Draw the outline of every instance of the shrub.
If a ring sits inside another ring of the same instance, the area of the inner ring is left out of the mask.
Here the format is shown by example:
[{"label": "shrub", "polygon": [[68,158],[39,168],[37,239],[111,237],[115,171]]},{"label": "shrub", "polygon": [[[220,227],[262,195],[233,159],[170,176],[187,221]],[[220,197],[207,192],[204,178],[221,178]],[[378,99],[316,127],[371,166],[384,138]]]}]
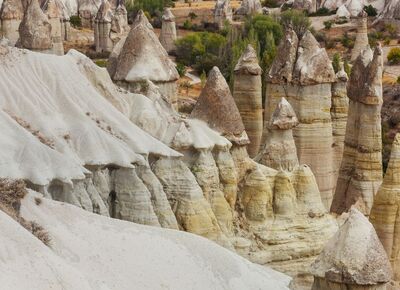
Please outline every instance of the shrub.
[{"label": "shrub", "polygon": [[392,24],[393,23],[389,23],[387,24],[386,24],[384,28],[389,34],[391,38],[396,38],[398,32],[397,29],[396,25]]},{"label": "shrub", "polygon": [[181,63],[177,63],[176,68],[180,77],[183,77],[186,73],[186,69],[185,65]]},{"label": "shrub", "polygon": [[75,28],[80,28],[82,27],[82,23],[81,19],[78,15],[74,15],[70,17],[70,24]]},{"label": "shrub", "polygon": [[399,84],[400,84],[400,76],[398,77],[397,78],[396,83]]},{"label": "shrub", "polygon": [[397,65],[400,64],[400,48],[392,48],[389,53],[387,57],[389,64],[393,65]]},{"label": "shrub", "polygon": [[303,38],[302,37],[307,30],[311,27],[311,22],[307,16],[303,11],[297,10],[288,10],[284,12],[281,15],[280,21],[283,27],[287,28],[288,27],[292,27],[294,31],[295,31],[299,38]]},{"label": "shrub", "polygon": [[190,30],[193,26],[192,22],[190,20],[186,19],[183,24],[183,28],[186,30]]},{"label": "shrub", "polygon": [[319,8],[315,13],[310,13],[309,16],[325,16],[330,15],[335,13],[335,11],[330,11],[328,8],[323,7]]},{"label": "shrub", "polygon": [[366,6],[364,7],[364,11],[368,14],[368,16],[372,17],[377,15],[378,14],[376,9],[371,5]]},{"label": "shrub", "polygon": [[341,42],[344,47],[349,48],[350,48],[350,49],[354,47],[354,38],[350,38],[347,32],[345,32],[345,33],[342,37]]},{"label": "shrub", "polygon": [[343,66],[344,70],[349,77],[351,74],[351,68],[348,61],[346,60],[345,59]]},{"label": "shrub", "polygon": [[333,67],[336,74],[340,69],[340,64],[341,58],[339,53],[335,53],[333,57],[332,64]]},{"label": "shrub", "polygon": [[335,23],[339,25],[343,24],[348,23],[348,21],[345,17],[341,17],[337,19],[336,19]]},{"label": "shrub", "polygon": [[323,22],[325,29],[327,29],[328,30],[332,28],[333,22],[331,21],[325,21]]},{"label": "shrub", "polygon": [[99,60],[96,60],[95,63],[97,65],[100,67],[107,67],[107,65],[108,61],[103,59]]},{"label": "shrub", "polygon": [[262,2],[262,6],[265,7],[272,8],[276,8],[280,6],[278,1],[276,0],[265,0]]},{"label": "shrub", "polygon": [[197,13],[191,12],[188,14],[188,17],[192,20],[196,19],[198,16],[195,14]]},{"label": "shrub", "polygon": [[133,5],[131,4],[127,6],[128,11],[137,11],[142,10],[149,13],[150,16],[156,16],[157,12],[159,13],[163,11],[164,7],[170,7],[174,6],[174,4],[172,0],[133,0]]},{"label": "shrub", "polygon": [[283,30],[281,24],[274,19],[270,16],[264,15],[255,15],[251,20],[247,21],[246,26],[246,30],[248,35],[250,32],[255,33],[255,37],[258,39],[260,46],[260,51],[264,51],[267,46],[267,34],[271,33],[275,42],[275,43],[279,43],[283,35]]}]

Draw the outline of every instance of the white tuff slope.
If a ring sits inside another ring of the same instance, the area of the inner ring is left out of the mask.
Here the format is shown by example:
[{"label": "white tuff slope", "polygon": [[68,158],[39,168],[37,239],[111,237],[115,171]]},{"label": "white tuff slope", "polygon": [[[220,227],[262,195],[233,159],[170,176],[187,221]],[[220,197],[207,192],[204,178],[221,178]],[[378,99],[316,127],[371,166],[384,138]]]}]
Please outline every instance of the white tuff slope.
[{"label": "white tuff slope", "polygon": [[102,290],[154,289],[260,289],[283,290],[287,288],[289,277],[251,263],[214,243],[194,235],[176,231],[149,227],[96,215],[67,204],[43,199],[40,205],[36,205],[33,191],[22,201],[21,214],[24,218],[36,221],[48,231],[52,239],[51,250],[10,218],[0,211],[0,227],[3,234],[0,237],[0,259],[0,270],[8,275],[0,275],[0,283],[4,289],[23,290],[63,289]]}]

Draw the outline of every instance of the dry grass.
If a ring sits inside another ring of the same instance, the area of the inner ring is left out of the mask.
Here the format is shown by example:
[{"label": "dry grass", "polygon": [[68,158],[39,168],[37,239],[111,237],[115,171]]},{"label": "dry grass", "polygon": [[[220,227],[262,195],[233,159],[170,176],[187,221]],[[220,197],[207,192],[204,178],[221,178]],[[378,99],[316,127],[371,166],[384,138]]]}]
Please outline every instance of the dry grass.
[{"label": "dry grass", "polygon": [[[15,180],[4,178],[0,178],[0,209],[7,214],[35,236],[46,245],[50,247],[51,239],[47,231],[41,226],[37,222],[24,220],[24,218],[20,216],[20,212],[21,200],[27,195],[26,185],[23,180]],[[35,202],[38,206],[43,201],[39,198],[35,198]]]}]

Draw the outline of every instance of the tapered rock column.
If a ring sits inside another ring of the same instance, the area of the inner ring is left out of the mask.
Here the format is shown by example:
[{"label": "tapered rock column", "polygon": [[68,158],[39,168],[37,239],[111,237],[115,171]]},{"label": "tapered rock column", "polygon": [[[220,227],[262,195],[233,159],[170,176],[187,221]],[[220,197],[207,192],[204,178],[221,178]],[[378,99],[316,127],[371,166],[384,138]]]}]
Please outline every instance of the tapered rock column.
[{"label": "tapered rock column", "polygon": [[230,0],[217,0],[215,5],[214,12],[214,23],[218,24],[219,29],[223,29],[225,25],[226,21],[231,22],[232,20],[232,8],[230,2]]},{"label": "tapered rock column", "polygon": [[19,42],[22,47],[27,49],[49,53],[51,53],[52,45],[51,32],[52,28],[47,16],[43,12],[40,7],[38,0],[27,0],[27,5],[25,9],[25,13],[22,21],[19,27],[20,42]]},{"label": "tapered rock column", "polygon": [[262,6],[260,0],[243,0],[240,7],[235,11],[235,14],[239,16],[244,17],[250,15],[252,15],[263,12],[262,11]]},{"label": "tapered rock column", "polygon": [[382,50],[379,45],[374,52],[368,47],[356,60],[353,67],[348,86],[349,108],[344,151],[335,193],[331,208],[332,212],[339,214],[349,210],[353,204],[365,214],[369,215],[373,203],[373,199],[382,181],[382,154],[381,125],[382,87]]},{"label": "tapered rock column", "polygon": [[367,28],[368,20],[368,15],[363,9],[362,11],[359,15],[357,21],[357,31],[356,38],[353,49],[352,48],[351,62],[355,61],[362,51],[363,50],[369,45],[368,36],[368,26]]},{"label": "tapered rock column", "polygon": [[299,163],[297,155],[295,143],[293,137],[292,129],[298,125],[298,120],[293,109],[286,99],[282,98],[280,102],[277,106],[268,125],[268,136],[264,145],[259,154],[255,159],[258,162],[269,167],[279,170],[292,171],[298,167]]},{"label": "tapered rock column", "polygon": [[383,247],[372,225],[365,216],[356,209],[351,209],[348,218],[331,240],[329,240],[322,252],[311,267],[311,272],[314,276],[314,282],[312,290],[337,290],[341,289],[354,290],[387,290],[387,284],[391,278],[391,271],[390,264]]},{"label": "tapered rock column", "polygon": [[393,279],[398,288],[400,285],[400,254],[399,250],[400,246],[400,217],[399,213],[400,207],[400,134],[397,134],[393,142],[390,160],[386,172],[383,182],[376,195],[374,201],[370,216],[370,221],[374,226],[379,237],[391,262],[393,273]]},{"label": "tapered rock column", "polygon": [[330,112],[331,108],[332,84],[336,79],[335,73],[325,49],[321,48],[311,32],[306,32],[300,40],[294,31],[289,29],[281,43],[276,57],[267,76],[263,142],[268,138],[268,123],[272,116],[274,110],[282,97],[286,98],[293,108],[299,121],[299,125],[293,130],[299,160],[300,164],[306,164],[310,166],[315,175],[325,207],[329,209],[332,199],[335,182],[334,178],[332,121]]},{"label": "tapered rock column", "polygon": [[262,86],[261,81],[261,77],[262,71],[260,66],[259,66],[256,52],[252,46],[248,45],[235,67],[234,71],[235,75],[234,80],[233,97],[238,108],[248,136],[250,140],[250,143],[247,148],[250,157],[254,157],[259,151],[263,128],[262,111],[262,94],[261,90]]},{"label": "tapered rock column", "polygon": [[107,0],[103,0],[95,18],[94,25],[94,34],[96,50],[98,52],[111,52],[113,45],[111,38],[110,40],[111,23],[113,15],[111,4]]},{"label": "tapered rock column", "polygon": [[174,15],[172,13],[170,8],[165,8],[164,11],[162,18],[162,27],[160,37],[160,42],[167,52],[170,53],[174,51],[176,49],[175,42],[177,38],[177,34],[176,30],[175,19]]},{"label": "tapered rock column", "polygon": [[340,71],[336,75],[336,82],[332,86],[332,100],[331,113],[333,133],[333,137],[334,145],[333,143],[334,157],[334,176],[335,184],[337,180],[343,154],[344,144],[348,112],[349,100],[347,96],[347,85],[348,77],[342,66]]},{"label": "tapered rock column", "polygon": [[2,4],[0,12],[1,28],[1,36],[8,39],[11,45],[15,45],[19,37],[19,32],[18,30],[24,14],[24,11],[21,0],[4,0]]},{"label": "tapered rock column", "polygon": [[55,1],[56,0],[49,0],[46,5],[45,14],[48,16],[49,22],[51,25],[51,29],[52,49],[53,53],[57,55],[63,55],[64,53],[63,41],[62,36],[62,31],[61,12],[58,7]]}]

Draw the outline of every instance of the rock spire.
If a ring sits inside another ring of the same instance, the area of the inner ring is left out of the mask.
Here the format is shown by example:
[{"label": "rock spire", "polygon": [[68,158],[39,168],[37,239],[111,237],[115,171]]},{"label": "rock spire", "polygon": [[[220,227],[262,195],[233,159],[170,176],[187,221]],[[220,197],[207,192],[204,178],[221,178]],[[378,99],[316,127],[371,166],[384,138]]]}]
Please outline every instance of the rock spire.
[{"label": "rock spire", "polygon": [[351,57],[351,61],[355,61],[362,51],[369,45],[368,36],[368,17],[367,13],[363,10],[362,11],[359,15],[357,21],[357,29],[356,38],[352,52]]},{"label": "rock spire", "polygon": [[177,38],[177,34],[175,22],[175,17],[172,13],[170,8],[166,7],[164,11],[162,18],[162,27],[160,37],[160,42],[165,49],[168,53],[172,52],[176,49],[175,42]]}]

